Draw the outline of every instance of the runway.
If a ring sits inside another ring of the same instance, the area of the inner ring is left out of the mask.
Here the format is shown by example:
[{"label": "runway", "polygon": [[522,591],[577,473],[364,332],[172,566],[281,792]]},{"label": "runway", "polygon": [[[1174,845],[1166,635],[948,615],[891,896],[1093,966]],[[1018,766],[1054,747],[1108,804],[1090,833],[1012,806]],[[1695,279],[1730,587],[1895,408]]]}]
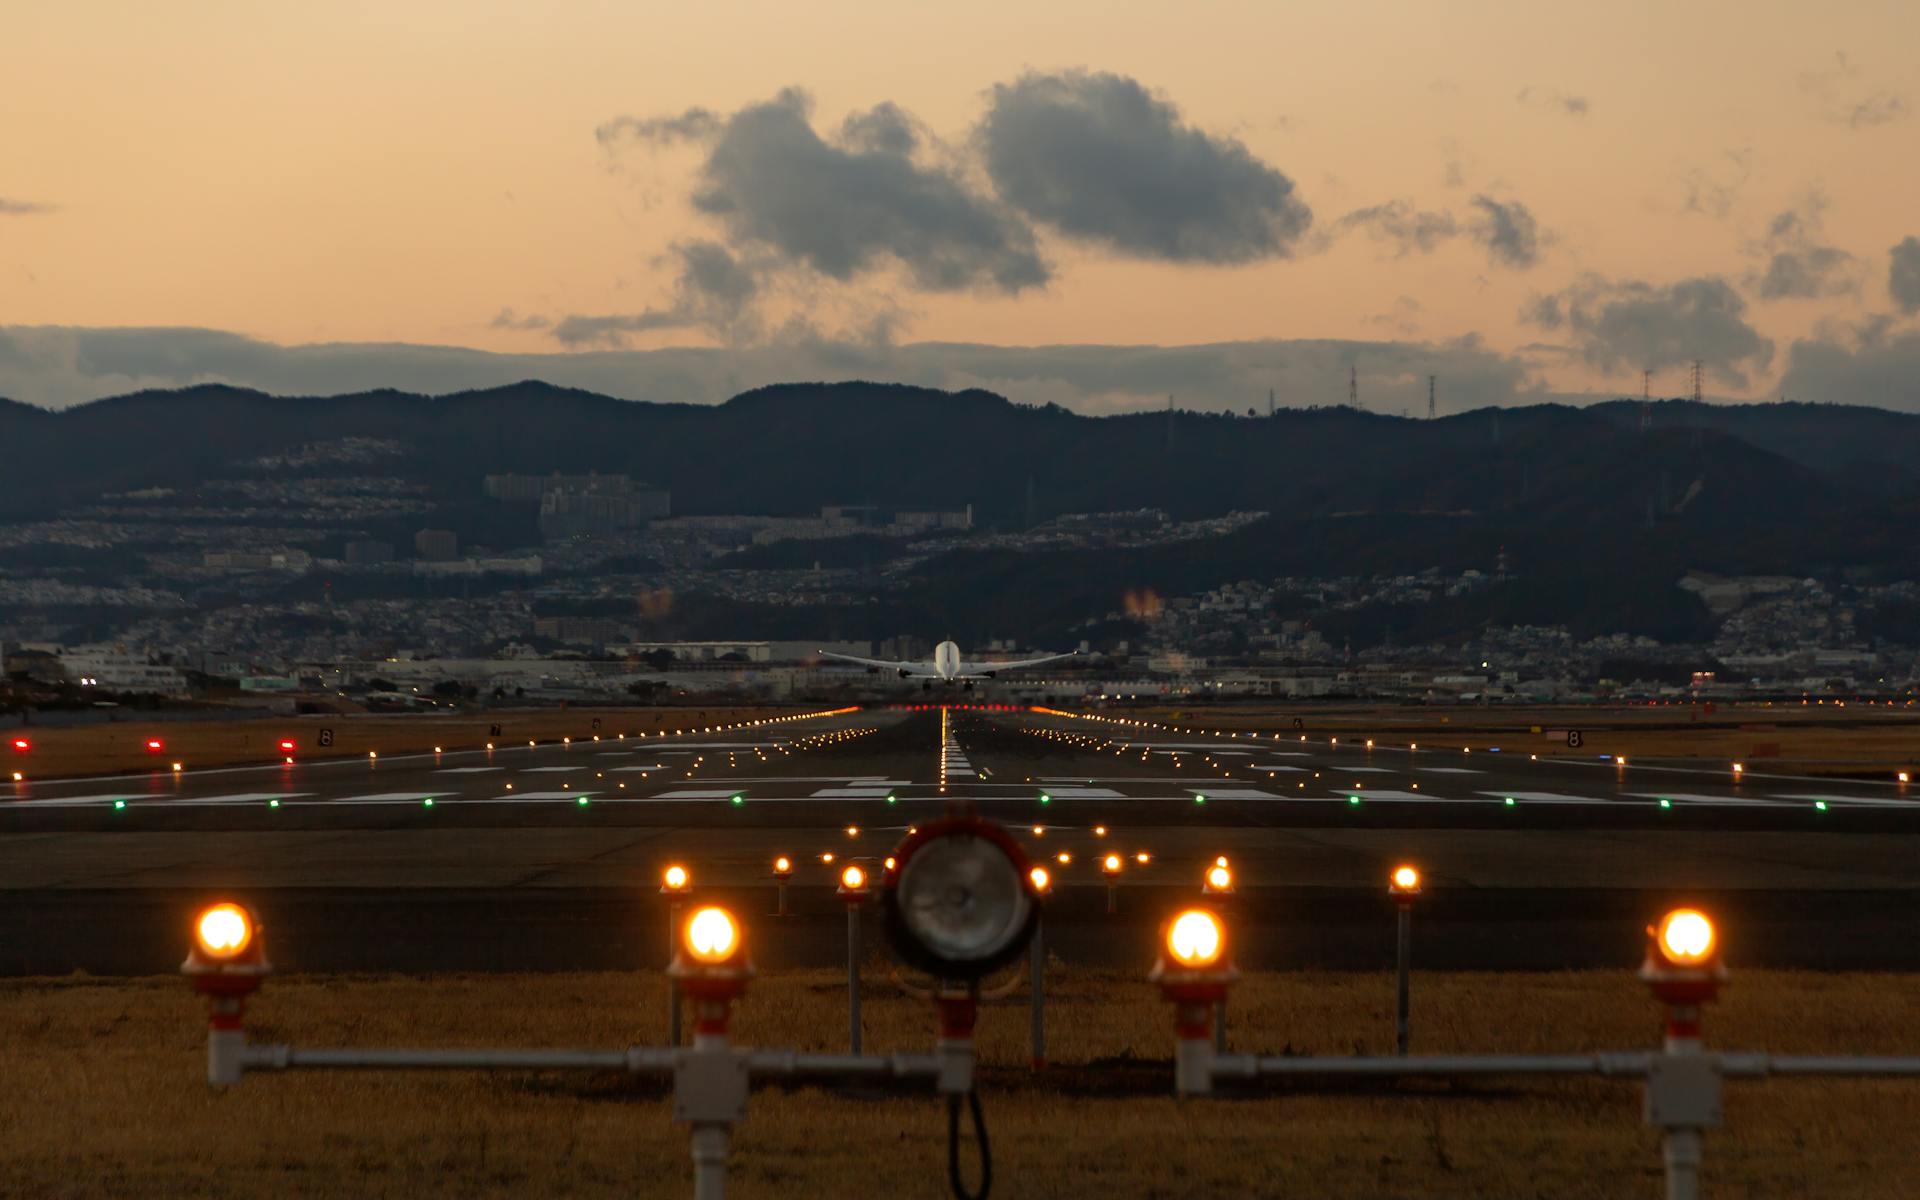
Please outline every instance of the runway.
[{"label": "runway", "polygon": [[[920,706],[859,711],[802,723],[645,740],[612,732],[531,746],[17,784],[0,808],[0,971],[138,973],[178,964],[168,937],[199,898],[228,892],[256,902],[288,939],[277,958],[310,969],[494,969],[656,965],[665,940],[656,880],[669,861],[687,864],[701,887],[757,908],[771,905],[768,865],[777,853],[797,858],[796,906],[767,962],[834,962],[842,950],[831,878],[847,857],[879,860],[909,827],[963,801],[1008,824],[1060,882],[1048,942],[1058,953],[1091,962],[1145,961],[1158,918],[1196,895],[1203,865],[1227,854],[1238,877],[1232,907],[1276,965],[1379,966],[1386,871],[1399,860],[1419,862],[1429,880],[1421,911],[1430,966],[1592,965],[1634,955],[1643,919],[1670,898],[1691,897],[1747,921],[1729,926],[1730,952],[1773,965],[1920,966],[1920,799],[1898,784],[1849,783],[1655,763],[1533,759],[1502,746],[1443,751],[1354,739],[1231,736],[1210,729],[1130,726],[1124,713],[1075,715],[993,708]],[[1101,856],[1120,854],[1119,917],[1107,918]]]}]

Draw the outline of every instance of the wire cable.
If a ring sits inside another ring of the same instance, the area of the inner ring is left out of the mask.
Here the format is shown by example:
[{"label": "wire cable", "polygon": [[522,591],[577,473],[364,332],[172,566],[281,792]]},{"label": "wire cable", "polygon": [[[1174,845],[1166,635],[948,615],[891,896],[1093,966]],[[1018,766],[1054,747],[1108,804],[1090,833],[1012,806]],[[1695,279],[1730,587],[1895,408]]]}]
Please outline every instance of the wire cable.
[{"label": "wire cable", "polygon": [[970,1090],[966,1095],[972,1118],[980,1166],[980,1182],[978,1191],[969,1193],[962,1178],[960,1167],[959,1133],[961,1096],[953,1095],[948,1098],[948,1122],[949,1142],[948,1173],[953,1195],[959,1200],[986,1200],[990,1192],[992,1181],[992,1164],[990,1148],[981,1102],[976,1091]]}]

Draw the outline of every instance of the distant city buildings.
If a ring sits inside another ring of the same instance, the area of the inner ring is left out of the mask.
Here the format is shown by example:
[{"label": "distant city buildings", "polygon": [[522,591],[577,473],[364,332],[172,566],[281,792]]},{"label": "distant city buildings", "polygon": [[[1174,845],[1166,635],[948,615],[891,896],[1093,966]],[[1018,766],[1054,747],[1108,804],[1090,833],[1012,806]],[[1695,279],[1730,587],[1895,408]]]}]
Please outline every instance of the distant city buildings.
[{"label": "distant city buildings", "polygon": [[429,529],[423,529],[416,533],[414,539],[416,559],[428,562],[450,562],[458,557],[459,539],[453,531]]},{"label": "distant city buildings", "polygon": [[548,476],[502,474],[485,476],[483,487],[487,497],[517,504],[538,504],[541,536],[551,540],[607,534],[634,529],[670,515],[671,501],[669,491],[635,482],[623,474],[568,475],[557,472]]}]

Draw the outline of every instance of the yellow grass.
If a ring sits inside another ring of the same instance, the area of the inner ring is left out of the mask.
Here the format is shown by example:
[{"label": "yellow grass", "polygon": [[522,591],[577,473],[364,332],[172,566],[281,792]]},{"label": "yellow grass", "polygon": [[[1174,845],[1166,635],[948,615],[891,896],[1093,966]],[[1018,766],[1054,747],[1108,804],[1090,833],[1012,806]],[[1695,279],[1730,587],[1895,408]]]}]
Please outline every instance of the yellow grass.
[{"label": "yellow grass", "polygon": [[[1502,748],[1502,752],[1589,758],[1601,754],[1662,759],[1693,759],[1728,767],[1736,761],[1755,771],[1825,774],[1860,774],[1888,779],[1901,769],[1920,777],[1920,707],[1876,705],[1720,704],[1713,713],[1690,706],[1418,707],[1276,705],[1262,704],[1160,709],[1111,714],[1197,730],[1256,733],[1262,738],[1307,736],[1314,741],[1376,738],[1382,749],[1416,743],[1424,749]],[[1580,730],[1584,743],[1577,749],[1566,744],[1568,730]],[[1292,727],[1294,717],[1303,719],[1304,731]]]},{"label": "yellow grass", "polygon": [[[568,736],[578,742],[646,734],[649,738],[808,711],[794,708],[710,708],[551,709],[499,711],[467,716],[416,714],[341,714],[228,721],[144,721],[130,710],[110,724],[62,728],[27,727],[8,732],[6,740],[25,736],[33,748],[25,755],[6,749],[0,760],[36,780],[125,772],[168,771],[176,760],[191,768],[280,762],[282,738],[294,739],[298,758],[362,757],[368,753],[391,754],[482,749],[490,740],[503,746],[526,743],[530,738],[547,744]],[[316,737],[323,728],[334,733],[331,747],[319,747]],[[146,748],[149,738],[163,742],[159,753]],[[499,738],[489,732],[495,724],[502,728]]]},{"label": "yellow grass", "polygon": [[[609,1076],[392,1073],[258,1075],[224,1096],[205,1088],[201,1013],[180,979],[70,980],[0,982],[0,1196],[681,1196],[689,1193],[686,1140],[658,1087]],[[1026,1068],[1024,997],[991,1004],[982,1015],[983,1086],[1000,1196],[1650,1197],[1660,1195],[1658,1137],[1639,1123],[1639,1086],[1628,1082],[1536,1082],[1281,1094],[1250,1100],[1174,1101],[1170,1096],[1170,1014],[1138,977],[1057,970],[1051,990],[1051,1070],[1037,1077]],[[292,977],[272,981],[253,1005],[253,1037],[311,1045],[619,1046],[660,1041],[664,1024],[658,975]],[[1912,1131],[1920,1117],[1920,1083],[1776,1081],[1729,1085],[1727,1128],[1708,1137],[1706,1185],[1711,1196],[1911,1196]],[[930,1095],[872,1099],[807,1088],[758,1091],[737,1137],[731,1181],[738,1197],[942,1195],[944,1114]],[[1628,972],[1417,976],[1416,1051],[1520,1051],[1647,1047],[1657,1035],[1657,1012]],[[1913,1052],[1915,980],[1891,975],[1742,972],[1708,1019],[1710,1043],[1783,1052]],[[1337,1054],[1390,1048],[1391,982],[1369,973],[1252,976],[1234,994],[1235,1049]],[[844,994],[831,972],[760,979],[736,1020],[742,1043],[826,1050],[844,1049]],[[868,1049],[927,1049],[933,1036],[928,1008],[882,984],[870,989]]]}]

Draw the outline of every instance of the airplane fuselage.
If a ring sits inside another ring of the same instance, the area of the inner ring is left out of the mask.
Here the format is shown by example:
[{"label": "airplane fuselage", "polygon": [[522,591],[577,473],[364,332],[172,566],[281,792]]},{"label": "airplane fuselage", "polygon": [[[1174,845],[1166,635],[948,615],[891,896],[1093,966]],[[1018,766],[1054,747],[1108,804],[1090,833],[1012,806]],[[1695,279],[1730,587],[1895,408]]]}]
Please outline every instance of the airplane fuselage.
[{"label": "airplane fuselage", "polygon": [[955,642],[949,640],[939,643],[934,652],[933,661],[934,674],[939,679],[950,681],[959,676],[961,663],[959,648]]}]

